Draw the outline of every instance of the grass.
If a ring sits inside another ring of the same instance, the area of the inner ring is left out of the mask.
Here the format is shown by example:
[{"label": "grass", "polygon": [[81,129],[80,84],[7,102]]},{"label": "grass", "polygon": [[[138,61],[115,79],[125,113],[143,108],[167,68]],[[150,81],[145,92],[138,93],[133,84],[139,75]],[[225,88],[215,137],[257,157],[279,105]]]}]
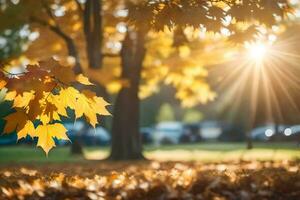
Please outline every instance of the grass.
[{"label": "grass", "polygon": [[[159,147],[151,146],[145,146],[145,150],[144,153],[147,158],[163,161],[202,161],[206,162],[219,161],[226,161],[239,159],[248,160],[271,160],[300,159],[300,150],[295,143],[256,143],[253,150],[245,150],[245,143],[201,143],[199,144],[168,145]],[[47,163],[51,162],[55,163],[72,162],[85,162],[85,160],[96,160],[105,158],[109,152],[109,147],[88,147],[84,149],[86,159],[81,156],[70,156],[69,147],[58,147],[52,150],[47,157],[41,149],[36,147],[17,145],[19,146],[10,146],[0,147],[0,163],[5,164],[20,163],[24,162],[29,163],[34,162],[43,163]]]}]

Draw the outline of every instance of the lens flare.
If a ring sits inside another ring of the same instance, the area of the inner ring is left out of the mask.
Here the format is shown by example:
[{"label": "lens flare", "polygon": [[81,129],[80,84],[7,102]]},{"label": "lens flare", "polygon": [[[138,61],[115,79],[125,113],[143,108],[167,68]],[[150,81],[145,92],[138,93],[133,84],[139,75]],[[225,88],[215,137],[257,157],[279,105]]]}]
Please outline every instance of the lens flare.
[{"label": "lens flare", "polygon": [[[219,101],[215,104],[220,114],[224,115],[233,121],[240,120],[243,116],[247,121],[249,127],[264,123],[297,123],[300,119],[300,104],[296,102],[300,95],[299,77],[300,71],[299,65],[300,61],[298,42],[300,37],[291,37],[281,36],[276,42],[264,41],[249,42],[244,44],[243,50],[235,57],[228,64],[217,67],[214,70],[210,71],[210,75],[220,78],[216,85],[216,90],[219,95]],[[284,132],[287,135],[291,134],[289,129]],[[272,134],[268,131],[266,136]]]},{"label": "lens flare", "polygon": [[246,44],[245,47],[246,47],[249,58],[254,61],[261,61],[266,57],[268,50],[268,49],[267,45],[259,42],[254,43]]}]

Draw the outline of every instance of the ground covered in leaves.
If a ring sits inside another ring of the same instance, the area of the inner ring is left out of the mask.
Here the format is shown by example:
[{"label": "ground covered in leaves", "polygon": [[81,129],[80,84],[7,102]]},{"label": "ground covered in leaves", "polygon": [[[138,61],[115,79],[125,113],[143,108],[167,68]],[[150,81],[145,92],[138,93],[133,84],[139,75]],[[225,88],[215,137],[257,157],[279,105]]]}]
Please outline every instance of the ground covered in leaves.
[{"label": "ground covered in leaves", "polygon": [[261,162],[255,161],[240,161],[224,163],[171,162],[154,162],[122,163],[100,162],[92,162],[61,164],[9,164],[0,166],[0,199],[130,199],[134,200],[145,199],[186,199],[221,200],[225,199],[234,200],[261,200],[265,199],[280,200],[300,200],[300,162],[292,161]]}]

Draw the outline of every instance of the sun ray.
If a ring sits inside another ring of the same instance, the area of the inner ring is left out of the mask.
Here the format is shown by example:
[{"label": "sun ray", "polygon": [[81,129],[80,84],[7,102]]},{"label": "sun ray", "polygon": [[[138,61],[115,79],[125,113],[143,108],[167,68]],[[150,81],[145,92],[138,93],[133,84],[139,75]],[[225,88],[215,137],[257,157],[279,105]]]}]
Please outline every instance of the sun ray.
[{"label": "sun ray", "polygon": [[[300,81],[297,74],[300,74],[299,61],[300,63],[300,56],[294,53],[288,48],[281,48],[285,45],[280,42],[273,44],[258,42],[248,44],[245,48],[245,52],[240,54],[234,61],[226,65],[239,64],[235,67],[227,66],[218,72],[222,77],[217,86],[217,90],[221,93],[219,98],[223,100],[219,104],[218,102],[217,107],[220,112],[224,112],[229,106],[232,112],[228,113],[236,113],[237,109],[242,105],[247,106],[249,111],[249,125],[255,125],[251,123],[256,123],[256,118],[264,117],[265,123],[284,123],[291,110],[295,114],[300,116],[299,106],[296,101],[295,92],[300,91]],[[292,39],[288,43],[293,44]],[[262,114],[264,116],[258,116]],[[232,120],[233,116],[230,117]],[[263,109],[258,111],[258,109]]]}]

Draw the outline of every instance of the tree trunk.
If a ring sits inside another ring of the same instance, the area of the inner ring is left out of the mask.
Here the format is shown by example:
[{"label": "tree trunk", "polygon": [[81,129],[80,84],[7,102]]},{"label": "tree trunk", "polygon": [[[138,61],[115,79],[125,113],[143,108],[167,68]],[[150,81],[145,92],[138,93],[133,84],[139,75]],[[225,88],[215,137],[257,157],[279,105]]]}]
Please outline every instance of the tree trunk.
[{"label": "tree trunk", "polygon": [[248,124],[246,126],[246,131],[247,129],[246,136],[246,147],[248,150],[253,149],[253,145],[252,134],[251,134],[252,132],[254,121],[252,117],[252,115],[248,121]]},{"label": "tree trunk", "polygon": [[139,97],[138,99],[139,86],[141,75],[142,66],[146,51],[144,47],[145,39],[145,33],[141,31],[135,32],[128,32],[124,40],[121,52],[122,78],[126,79],[130,82],[130,86],[122,88],[117,97],[114,108],[112,130],[112,140],[111,153],[109,159],[114,160],[132,160],[143,159],[141,139],[139,131]]},{"label": "tree trunk", "polygon": [[[84,7],[83,12],[83,22],[84,32],[86,44],[86,52],[89,68],[100,69],[102,66],[102,42],[103,38],[102,21],[101,11],[102,11],[102,0],[87,0]],[[93,90],[98,96],[102,96],[106,100],[108,100],[109,96],[104,86],[100,85],[95,85],[97,86],[89,89]],[[80,142],[75,144],[70,147],[75,151],[82,149]],[[102,126],[107,127],[107,121],[101,117],[101,122]]]},{"label": "tree trunk", "polygon": [[[75,74],[79,74],[82,73],[82,69],[81,67],[79,58],[77,50],[75,45],[72,39],[65,38],[66,43],[68,50],[68,52],[70,56],[74,57],[75,61],[74,72]],[[78,136],[76,136],[74,140],[73,140],[71,144],[71,148],[70,151],[72,155],[83,155],[82,145],[81,144]]]},{"label": "tree trunk", "polygon": [[248,150],[253,149],[253,142],[250,134],[248,134],[247,137],[247,148]]},{"label": "tree trunk", "polygon": [[[89,68],[98,69],[102,67],[103,58],[102,51],[103,32],[102,23],[102,14],[101,16],[102,8],[102,0],[87,0],[84,7],[83,14],[83,22],[84,32],[86,44],[86,53],[88,61]],[[102,96],[105,100],[109,100],[109,95],[106,90],[104,86],[98,84],[94,87],[94,91],[98,96]],[[104,120],[102,119],[102,125]]]},{"label": "tree trunk", "polygon": [[86,43],[86,50],[88,61],[89,66],[90,68],[94,68],[96,69],[101,68],[102,64],[102,52],[101,54],[103,36],[102,27],[102,19],[101,15],[102,7],[102,1],[98,0],[89,0],[85,2],[83,17],[84,31]]},{"label": "tree trunk", "polygon": [[73,141],[72,142],[70,151],[72,155],[82,155],[83,153],[81,142],[79,137],[75,137]]}]

